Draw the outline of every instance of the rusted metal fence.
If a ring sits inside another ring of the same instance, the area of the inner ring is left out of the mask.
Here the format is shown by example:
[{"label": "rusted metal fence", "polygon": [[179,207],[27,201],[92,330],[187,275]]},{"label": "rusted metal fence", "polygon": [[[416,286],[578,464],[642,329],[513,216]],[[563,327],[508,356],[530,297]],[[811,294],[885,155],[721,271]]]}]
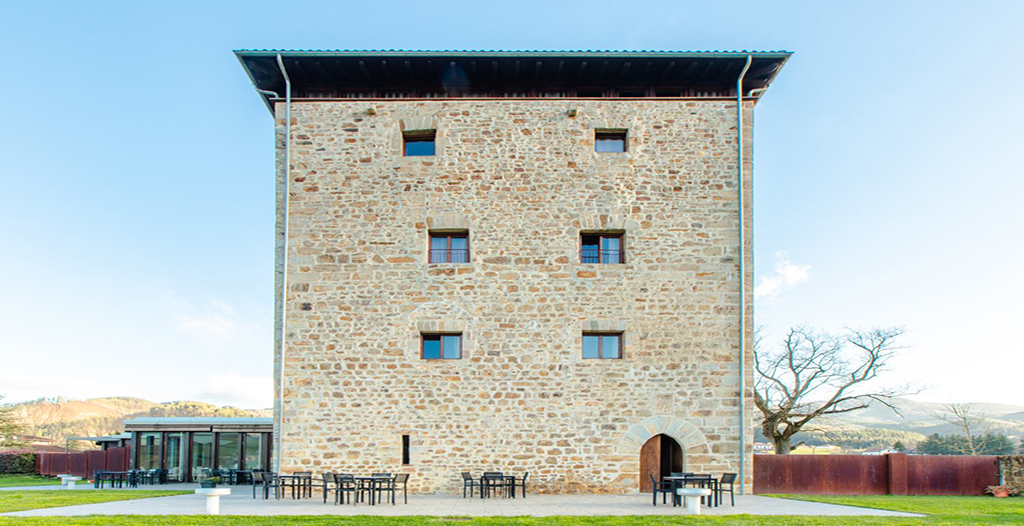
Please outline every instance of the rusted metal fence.
[{"label": "rusted metal fence", "polygon": [[950,456],[890,454],[883,455],[754,455],[754,494],[874,495],[981,495],[987,486],[998,484],[999,472],[996,456]]},{"label": "rusted metal fence", "polygon": [[36,470],[43,476],[55,476],[61,474],[72,474],[90,480],[96,470],[119,471],[124,471],[130,468],[130,448],[110,448],[104,451],[99,450],[75,453],[38,453],[36,457]]}]

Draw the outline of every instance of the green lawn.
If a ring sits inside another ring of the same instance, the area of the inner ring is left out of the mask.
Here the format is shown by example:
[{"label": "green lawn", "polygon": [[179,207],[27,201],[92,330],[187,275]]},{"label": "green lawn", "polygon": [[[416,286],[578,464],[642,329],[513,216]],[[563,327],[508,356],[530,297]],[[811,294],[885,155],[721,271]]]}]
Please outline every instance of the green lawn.
[{"label": "green lawn", "polygon": [[151,491],[147,490],[117,491],[91,490],[31,490],[27,491],[0,491],[0,513],[45,508],[58,507],[158,497],[191,493],[187,491]]},{"label": "green lawn", "polygon": [[27,486],[50,485],[60,485],[60,479],[44,477],[34,474],[0,474],[0,487],[14,487]]},{"label": "green lawn", "polygon": [[927,523],[954,524],[1024,524],[1024,497],[1000,498],[988,496],[782,496],[790,499],[908,512],[928,515]]},{"label": "green lawn", "polygon": [[[169,525],[214,524],[255,526],[326,525],[410,526],[422,524],[492,526],[504,525],[523,526],[582,526],[599,525],[620,526],[635,525],[718,524],[741,525],[882,525],[983,524],[1024,524],[1024,498],[997,499],[990,497],[934,497],[856,496],[849,497],[785,496],[793,499],[917,513],[929,516],[920,518],[782,516],[754,516],[746,515],[713,517],[643,516],[609,517],[485,517],[475,518],[336,516],[209,517],[205,516],[116,516],[16,518],[0,517],[0,525],[22,526],[67,524],[74,525]],[[23,501],[0,494],[0,511],[12,511],[18,504],[31,504],[17,509],[25,509],[102,502],[185,493],[170,491],[125,491],[121,492],[99,491],[26,491],[14,493],[11,497],[21,497]]]}]

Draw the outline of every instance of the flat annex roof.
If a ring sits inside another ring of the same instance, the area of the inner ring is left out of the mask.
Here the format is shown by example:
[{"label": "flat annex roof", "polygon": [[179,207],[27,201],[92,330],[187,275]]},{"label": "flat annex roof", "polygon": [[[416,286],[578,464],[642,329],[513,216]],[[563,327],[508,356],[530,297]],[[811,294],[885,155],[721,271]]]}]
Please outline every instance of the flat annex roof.
[{"label": "flat annex roof", "polygon": [[173,430],[194,431],[237,430],[271,431],[273,426],[272,418],[266,417],[145,417],[124,421],[125,431]]},{"label": "flat annex roof", "polygon": [[748,57],[752,60],[743,85],[746,97],[751,90],[767,88],[793,53],[786,51],[463,51],[350,50],[238,50],[234,52],[255,87],[276,94],[260,93],[268,108],[285,94],[285,80],[276,59],[280,55],[291,80],[293,98],[462,98],[466,97],[565,98],[616,97],[623,98],[672,97],[735,97],[735,83]]}]

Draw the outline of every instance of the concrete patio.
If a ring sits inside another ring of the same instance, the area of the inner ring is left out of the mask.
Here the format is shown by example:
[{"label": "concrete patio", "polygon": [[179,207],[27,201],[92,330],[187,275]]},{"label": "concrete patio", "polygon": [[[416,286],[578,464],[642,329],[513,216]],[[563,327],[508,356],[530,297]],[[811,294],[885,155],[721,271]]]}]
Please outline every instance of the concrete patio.
[{"label": "concrete patio", "polygon": [[[403,504],[400,497],[397,505],[344,505],[324,504],[317,494],[313,499],[293,500],[289,498],[264,500],[260,498],[253,499],[250,486],[230,486],[232,494],[221,499],[221,515],[372,515],[388,516],[409,515],[444,516],[541,516],[564,515],[594,516],[603,515],[686,515],[684,508],[665,505],[652,506],[650,495],[529,495],[525,498],[510,499],[498,498],[485,499],[446,495],[410,495],[408,504]],[[33,510],[1,514],[7,516],[147,515],[199,515],[204,513],[205,499],[196,495],[177,496]],[[919,515],[879,510],[747,495],[736,497],[736,507],[726,504],[718,508],[703,508],[706,515],[751,514],[756,515],[803,515],[915,517]],[[169,484],[160,486],[145,486],[139,489],[195,490],[196,484]],[[8,489],[13,490],[54,490],[57,486]],[[90,490],[92,485],[86,485],[73,491]],[[114,490],[103,491],[135,491],[131,489]]]}]

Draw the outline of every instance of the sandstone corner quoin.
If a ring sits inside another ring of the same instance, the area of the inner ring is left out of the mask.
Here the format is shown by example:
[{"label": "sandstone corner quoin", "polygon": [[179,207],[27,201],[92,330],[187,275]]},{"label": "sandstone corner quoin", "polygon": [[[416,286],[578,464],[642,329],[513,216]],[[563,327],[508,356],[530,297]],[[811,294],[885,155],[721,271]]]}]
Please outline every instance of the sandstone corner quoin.
[{"label": "sandstone corner quoin", "polygon": [[[745,487],[751,484],[753,432],[741,438],[740,401],[741,295],[745,295],[745,428],[752,431],[752,145],[753,107],[790,55],[786,52],[413,52],[239,51],[235,53],[275,117],[277,142],[277,309],[275,381],[275,437],[280,436],[281,471],[409,472],[411,492],[448,492],[461,487],[460,471],[529,472],[531,492],[633,493],[644,489],[649,472],[659,479],[666,471],[739,472],[745,462]],[[742,113],[745,262],[741,265],[736,81],[744,70]],[[411,155],[411,141],[431,141],[432,155]],[[610,133],[611,149],[596,145]],[[587,250],[605,250],[595,259]]]}]

